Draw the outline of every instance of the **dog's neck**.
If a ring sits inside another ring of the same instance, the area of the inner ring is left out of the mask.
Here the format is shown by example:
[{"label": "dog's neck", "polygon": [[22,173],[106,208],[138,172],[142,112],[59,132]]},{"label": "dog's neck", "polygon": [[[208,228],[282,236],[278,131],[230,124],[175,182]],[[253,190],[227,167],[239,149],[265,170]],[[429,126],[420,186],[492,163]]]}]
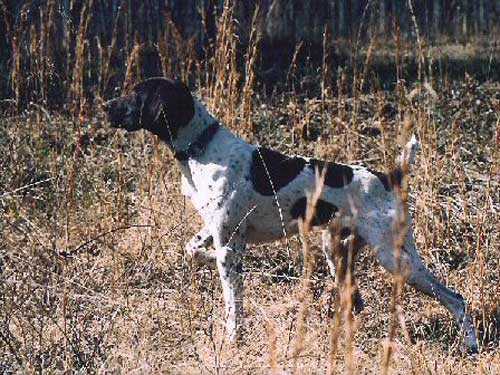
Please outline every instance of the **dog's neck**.
[{"label": "dog's neck", "polygon": [[171,137],[171,133],[169,129],[166,129],[166,132],[161,132],[165,134],[159,134],[160,138],[168,144],[174,154],[184,153],[188,150],[190,146],[206,133],[213,124],[217,123],[216,119],[206,110],[205,106],[196,99],[194,99],[194,115],[190,122],[186,125],[177,129],[175,137]]}]

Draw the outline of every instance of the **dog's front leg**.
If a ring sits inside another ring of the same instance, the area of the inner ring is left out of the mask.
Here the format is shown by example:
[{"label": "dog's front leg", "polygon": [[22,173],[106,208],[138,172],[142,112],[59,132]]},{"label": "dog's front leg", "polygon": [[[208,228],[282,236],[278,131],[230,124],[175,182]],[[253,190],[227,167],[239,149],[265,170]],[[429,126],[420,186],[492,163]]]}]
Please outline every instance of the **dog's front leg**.
[{"label": "dog's front leg", "polygon": [[202,263],[210,264],[214,262],[216,258],[215,252],[206,249],[213,244],[213,237],[208,226],[204,226],[186,245],[185,249],[187,254],[195,260]]},{"label": "dog's front leg", "polygon": [[226,328],[226,332],[231,342],[236,342],[240,338],[242,321],[243,307],[243,286],[242,263],[242,258],[245,248],[245,243],[238,230],[234,233],[228,233],[230,239],[225,238],[224,234],[220,239],[215,239],[216,255],[216,261],[222,286],[225,305]]}]

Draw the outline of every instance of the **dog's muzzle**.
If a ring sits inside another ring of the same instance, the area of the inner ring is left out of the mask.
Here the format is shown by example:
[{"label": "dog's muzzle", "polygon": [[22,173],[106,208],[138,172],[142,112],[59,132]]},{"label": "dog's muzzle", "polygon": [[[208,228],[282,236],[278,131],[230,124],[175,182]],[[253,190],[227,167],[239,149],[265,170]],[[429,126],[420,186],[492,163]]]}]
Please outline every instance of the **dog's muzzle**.
[{"label": "dog's muzzle", "polygon": [[135,107],[122,98],[113,99],[108,101],[102,105],[103,110],[106,112],[108,120],[111,126],[116,128],[120,128],[131,131],[139,129],[138,122],[138,115],[137,111]]},{"label": "dog's muzzle", "polygon": [[126,117],[128,111],[127,106],[120,103],[119,99],[115,99],[105,102],[102,107],[106,114],[108,120],[112,127],[120,128],[125,121]]}]

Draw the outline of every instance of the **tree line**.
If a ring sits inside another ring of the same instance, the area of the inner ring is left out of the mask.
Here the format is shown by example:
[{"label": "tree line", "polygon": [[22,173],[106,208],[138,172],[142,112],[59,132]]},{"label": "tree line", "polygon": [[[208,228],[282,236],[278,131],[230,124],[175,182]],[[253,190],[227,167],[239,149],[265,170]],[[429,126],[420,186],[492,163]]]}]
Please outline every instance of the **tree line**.
[{"label": "tree line", "polygon": [[[394,39],[395,35],[409,41],[420,39],[432,42],[448,41],[464,43],[485,36],[490,39],[499,32],[500,0],[494,0],[224,0],[0,0],[0,94],[4,97],[14,97],[18,105],[40,96],[57,104],[57,93],[61,90],[67,96],[78,95],[79,90],[99,89],[106,97],[112,88],[123,83],[134,48],[139,45],[149,47],[142,50],[144,68],[154,74],[168,63],[174,67],[207,60],[217,37],[224,8],[231,7],[238,47],[244,50],[250,42],[254,28],[259,28],[262,61],[282,59],[285,65],[291,62],[296,44],[303,43],[312,57],[320,60],[325,36],[334,41],[341,40],[361,44],[374,38]],[[166,56],[157,53],[162,48]]]}]

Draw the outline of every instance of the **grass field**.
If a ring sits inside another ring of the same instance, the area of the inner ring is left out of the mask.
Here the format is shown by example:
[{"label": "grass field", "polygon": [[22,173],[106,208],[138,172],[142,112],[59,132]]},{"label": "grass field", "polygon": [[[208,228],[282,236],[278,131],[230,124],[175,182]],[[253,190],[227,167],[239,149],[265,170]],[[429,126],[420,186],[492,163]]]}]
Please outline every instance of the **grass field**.
[{"label": "grass field", "polygon": [[[298,239],[251,248],[245,261],[247,332],[245,344],[237,349],[226,342],[222,331],[223,309],[217,271],[190,264],[182,247],[200,225],[197,215],[180,194],[179,171],[166,147],[148,133],[126,134],[110,129],[99,115],[81,123],[34,107],[23,114],[0,119],[1,174],[0,179],[2,290],[0,363],[3,371],[75,370],[120,373],[266,373],[270,372],[323,373],[328,369],[346,369],[352,373],[373,373],[381,370],[383,349],[392,315],[390,309],[392,278],[377,264],[370,249],[363,249],[355,271],[367,308],[352,321],[343,319],[337,329],[333,323],[336,289],[320,259],[305,299],[302,295],[302,250]],[[410,208],[415,219],[417,242],[427,265],[442,279],[469,300],[481,342],[481,353],[475,358],[462,353],[460,337],[450,315],[436,303],[405,288],[399,307],[405,328],[398,327],[390,366],[392,373],[493,374],[500,370],[499,353],[498,128],[499,84],[481,84],[469,79],[435,91],[430,88],[406,93],[402,111],[397,94],[383,91],[360,95],[356,129],[352,127],[353,99],[342,94],[322,101],[288,96],[262,99],[252,112],[251,120],[257,128],[254,140],[292,154],[297,152],[329,159],[364,163],[382,170],[395,158],[402,113],[410,120],[423,145],[410,181]],[[298,312],[308,306],[303,332],[297,333]],[[340,336],[337,352],[330,354],[330,342],[333,330]],[[317,235],[307,237],[312,250],[318,246]],[[233,129],[240,132],[236,119]],[[299,341],[303,348],[295,352]]]},{"label": "grass field", "polygon": [[[344,302],[321,257],[315,257],[321,243],[316,233],[250,248],[245,258],[245,342],[238,348],[225,340],[222,295],[217,270],[191,263],[183,247],[201,225],[200,218],[180,193],[180,171],[167,147],[148,132],[130,134],[110,129],[97,105],[114,90],[110,82],[121,76],[120,89],[143,78],[143,53],[152,46],[134,45],[121,72],[110,70],[114,45],[101,49],[94,61],[90,57],[97,39],[91,36],[92,12],[84,6],[80,26],[71,33],[74,61],[63,68],[65,80],[55,79],[61,66],[52,64],[56,51],[47,42],[57,30],[56,2],[50,2],[47,13],[40,12],[40,25],[47,18],[47,28],[25,26],[32,44],[13,45],[12,96],[0,102],[0,373],[25,373],[322,374],[346,373],[353,374],[500,374],[500,259],[499,206],[500,85],[498,81],[498,48],[491,43],[441,46],[406,45],[396,36],[389,48],[375,40],[341,62],[343,67],[333,72],[327,52],[319,69],[310,70],[299,46],[275,88],[266,85],[273,71],[259,71],[259,34],[251,32],[247,51],[239,52],[230,9],[222,14],[210,61],[192,61],[189,48],[170,30],[170,45],[159,45],[157,51],[164,74],[176,73],[187,79],[222,122],[245,139],[291,154],[301,154],[339,162],[360,163],[382,171],[390,170],[410,131],[416,133],[422,145],[408,183],[409,210],[414,219],[417,244],[428,267],[469,302],[480,343],[480,354],[473,356],[464,352],[460,335],[449,313],[435,302],[405,287],[401,294],[394,293],[393,278],[378,265],[371,249],[363,248],[356,264],[356,277],[367,307],[358,317],[345,313]],[[458,60],[468,72],[472,60],[480,73],[450,76],[448,69]],[[98,78],[95,98],[89,95],[91,78]],[[112,40],[120,34],[115,26]]]}]

